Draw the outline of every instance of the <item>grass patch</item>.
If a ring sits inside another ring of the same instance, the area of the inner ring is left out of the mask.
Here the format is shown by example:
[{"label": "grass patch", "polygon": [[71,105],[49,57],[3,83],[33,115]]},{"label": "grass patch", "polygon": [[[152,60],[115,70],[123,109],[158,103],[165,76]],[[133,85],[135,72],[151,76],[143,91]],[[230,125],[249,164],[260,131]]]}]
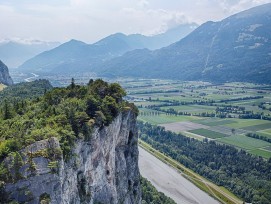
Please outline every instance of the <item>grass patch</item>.
[{"label": "grass patch", "polygon": [[210,138],[215,139],[224,137],[228,137],[227,136],[226,134],[219,133],[214,131],[201,128],[202,129],[190,130],[189,132],[200,135]]},{"label": "grass patch", "polygon": [[208,112],[212,113],[210,112],[215,112],[215,108],[214,106],[210,106],[194,105],[181,105],[179,106],[169,106],[161,107],[162,110],[173,109],[176,111],[182,112],[193,113],[199,113]]},{"label": "grass patch", "polygon": [[240,128],[244,129],[244,127],[253,126],[264,124],[268,124],[270,125],[271,123],[270,122],[265,120],[251,119],[231,119],[237,122],[235,123],[227,124],[226,126],[233,128]]},{"label": "grass patch", "polygon": [[252,131],[257,131],[266,129],[270,129],[271,127],[271,123],[264,123],[266,124],[262,124],[251,126],[245,127],[241,129]]},{"label": "grass patch", "polygon": [[155,125],[162,124],[178,122],[188,121],[192,121],[198,119],[198,117],[190,116],[176,116],[172,115],[160,114],[161,115],[147,116],[139,116],[138,119],[144,122],[147,122]]},{"label": "grass patch", "polygon": [[220,142],[231,145],[244,149],[249,150],[253,150],[258,148],[265,147],[270,145],[270,143],[260,140],[248,137],[244,135],[232,135],[234,136],[225,137],[218,140]]},{"label": "grass patch", "polygon": [[264,149],[271,152],[271,146],[269,146],[267,147],[262,148]]},{"label": "grass patch", "polygon": [[203,141],[204,138],[200,136],[199,136],[196,134],[188,132],[180,132],[180,134],[190,138],[193,138],[198,140]]},{"label": "grass patch", "polygon": [[262,131],[267,134],[270,134],[271,136],[271,129],[267,129],[267,130]]},{"label": "grass patch", "polygon": [[271,139],[271,134],[267,133],[266,133],[263,131],[257,131],[259,132],[254,132],[257,134],[261,136],[263,136]]},{"label": "grass patch", "polygon": [[146,107],[144,106],[156,105],[160,105],[165,104],[163,102],[159,102],[151,101],[152,102],[148,101],[137,101],[133,103],[135,104],[135,105],[139,107],[139,106]]},{"label": "grass patch", "polygon": [[257,132],[258,133],[262,134],[264,136],[271,138],[271,129],[267,129]]},{"label": "grass patch", "polygon": [[234,123],[238,123],[234,120],[233,120],[221,119],[223,120],[217,119],[201,119],[203,120],[198,120],[193,122],[209,126],[214,126],[225,125]]},{"label": "grass patch", "polygon": [[[249,151],[249,153],[254,154],[258,156],[260,156],[264,158],[271,158],[271,151],[267,151],[262,149],[257,149],[255,150]],[[271,147],[269,147],[270,148],[271,150]]]}]

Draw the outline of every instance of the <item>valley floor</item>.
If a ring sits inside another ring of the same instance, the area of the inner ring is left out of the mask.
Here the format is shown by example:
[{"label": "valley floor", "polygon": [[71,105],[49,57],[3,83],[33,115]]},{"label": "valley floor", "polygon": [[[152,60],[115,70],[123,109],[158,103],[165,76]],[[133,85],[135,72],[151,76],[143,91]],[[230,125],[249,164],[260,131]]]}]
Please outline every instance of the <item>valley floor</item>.
[{"label": "valley floor", "polygon": [[176,203],[185,204],[215,204],[220,203],[215,200],[206,193],[201,190],[185,178],[174,169],[164,163],[140,147],[139,148],[139,165],[140,171],[142,176],[148,179],[157,189],[157,190],[162,192],[166,195],[172,198]]}]

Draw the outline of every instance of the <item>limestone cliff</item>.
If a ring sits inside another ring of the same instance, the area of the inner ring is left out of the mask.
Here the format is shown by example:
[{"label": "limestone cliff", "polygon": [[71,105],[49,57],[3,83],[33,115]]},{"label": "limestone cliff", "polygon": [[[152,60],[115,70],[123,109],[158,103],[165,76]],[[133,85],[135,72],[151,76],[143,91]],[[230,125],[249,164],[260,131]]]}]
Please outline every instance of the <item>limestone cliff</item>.
[{"label": "limestone cliff", "polygon": [[9,74],[8,68],[0,59],[0,83],[7,85],[12,85],[13,83],[13,82]]},{"label": "limestone cliff", "polygon": [[[100,129],[95,128],[87,141],[83,139],[77,140],[72,150],[72,154],[67,161],[64,160],[60,150],[59,141],[55,138],[40,141],[31,145],[19,152],[22,164],[18,170],[14,169],[14,157],[8,157],[5,162],[9,167],[12,177],[17,179],[15,183],[8,183],[5,187],[6,191],[12,199],[22,203],[48,203],[57,204],[72,203],[77,204],[81,203],[102,204],[116,203],[131,204],[141,203],[140,179],[138,165],[138,155],[136,121],[136,116],[132,111],[128,110],[119,114],[109,126]],[[20,158],[15,160],[19,163]]]}]

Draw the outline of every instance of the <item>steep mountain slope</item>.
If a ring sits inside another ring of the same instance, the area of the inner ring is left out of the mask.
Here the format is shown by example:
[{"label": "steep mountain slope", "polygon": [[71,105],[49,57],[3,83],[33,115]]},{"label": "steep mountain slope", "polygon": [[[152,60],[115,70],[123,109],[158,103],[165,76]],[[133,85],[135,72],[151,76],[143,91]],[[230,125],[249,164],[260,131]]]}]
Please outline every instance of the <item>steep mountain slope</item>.
[{"label": "steep mountain slope", "polygon": [[154,49],[163,47],[179,40],[194,30],[198,26],[195,24],[186,24],[188,25],[183,25],[168,31],[168,32],[154,36],[149,37],[138,34],[128,35],[128,36],[121,33],[117,33],[109,36],[93,44],[86,44],[82,42],[74,40],[67,42],[52,50],[42,53],[27,61],[22,66],[18,67],[23,71],[28,72],[51,73],[74,72],[90,72],[95,71],[93,67],[99,67],[103,62],[122,55],[128,51],[145,48]]},{"label": "steep mountain slope", "polygon": [[12,85],[13,83],[13,82],[9,74],[8,68],[0,59],[0,83],[7,85]]},{"label": "steep mountain slope", "polygon": [[153,51],[145,50],[138,50],[127,53],[121,57],[112,60],[107,62],[102,65],[99,74],[110,76],[130,76],[156,78],[166,78],[186,80],[205,80],[221,82],[230,81],[245,81],[265,83],[271,83],[271,4],[265,4],[237,14],[218,22],[208,22],[202,25],[186,37],[178,42],[162,49]]},{"label": "steep mountain slope", "polygon": [[15,68],[22,64],[22,63],[38,54],[47,50],[53,49],[55,47],[59,45],[59,43],[53,42],[46,42],[36,41],[28,44],[24,44],[12,41],[8,41],[4,43],[0,43],[0,56],[2,60],[6,63],[8,67],[13,68]]},{"label": "steep mountain slope", "polygon": [[[96,80],[85,86],[81,86],[71,83],[67,88],[54,88],[38,98],[27,102],[18,100],[13,103],[5,101],[0,108],[7,111],[0,111],[0,139],[1,143],[0,160],[0,203],[27,203],[31,204],[42,203],[62,204],[67,203],[82,204],[80,203],[141,204],[140,175],[138,165],[138,136],[136,124],[137,110],[134,105],[127,102],[122,99],[125,94],[124,90],[116,83],[109,84],[101,80]],[[17,90],[9,90],[13,92]]]}]

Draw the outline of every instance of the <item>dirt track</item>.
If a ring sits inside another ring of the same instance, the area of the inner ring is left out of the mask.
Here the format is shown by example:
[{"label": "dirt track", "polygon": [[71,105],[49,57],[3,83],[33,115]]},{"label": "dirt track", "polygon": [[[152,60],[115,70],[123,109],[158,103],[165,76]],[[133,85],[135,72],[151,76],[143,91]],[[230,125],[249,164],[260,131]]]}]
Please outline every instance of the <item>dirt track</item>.
[{"label": "dirt track", "polygon": [[181,204],[218,204],[219,202],[214,199],[204,192],[198,188],[189,181],[182,176],[174,169],[165,164],[161,161],[143,149],[139,147],[139,165],[140,171],[142,176],[148,179],[157,189],[157,190],[162,192],[173,199],[176,203]]}]

